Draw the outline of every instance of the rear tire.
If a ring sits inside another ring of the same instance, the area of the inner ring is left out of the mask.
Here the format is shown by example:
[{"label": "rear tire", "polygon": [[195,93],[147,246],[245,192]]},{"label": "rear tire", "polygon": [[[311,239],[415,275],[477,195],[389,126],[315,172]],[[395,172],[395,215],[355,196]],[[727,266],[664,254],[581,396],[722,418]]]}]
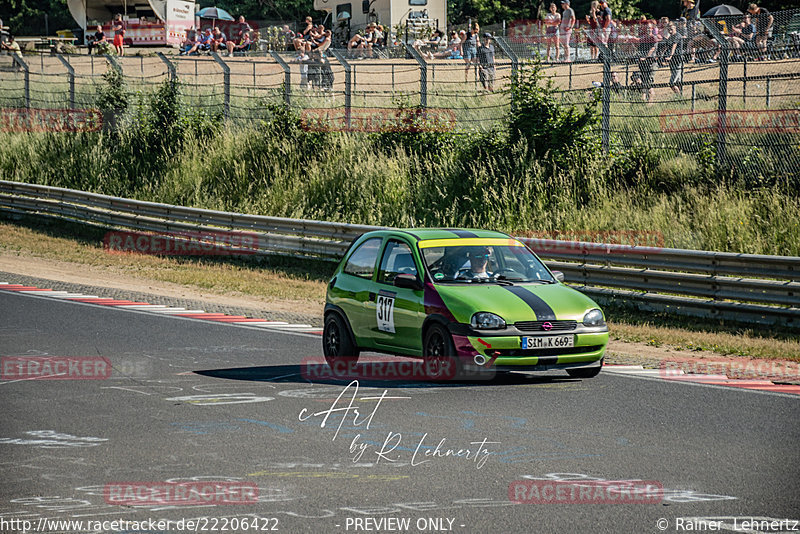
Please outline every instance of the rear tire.
[{"label": "rear tire", "polygon": [[423,344],[423,356],[425,363],[426,376],[430,379],[436,381],[457,379],[461,374],[461,368],[460,363],[456,355],[452,339],[448,331],[441,324],[432,324],[426,331]]},{"label": "rear tire", "polygon": [[568,373],[570,377],[575,378],[587,379],[596,377],[601,371],[603,362],[603,359],[600,360],[600,365],[596,367],[586,368],[571,369],[567,369],[567,373]]},{"label": "rear tire", "polygon": [[348,328],[344,320],[336,313],[331,313],[325,318],[323,334],[323,353],[329,366],[334,369],[337,362],[345,363],[358,361],[360,351],[353,341]]}]

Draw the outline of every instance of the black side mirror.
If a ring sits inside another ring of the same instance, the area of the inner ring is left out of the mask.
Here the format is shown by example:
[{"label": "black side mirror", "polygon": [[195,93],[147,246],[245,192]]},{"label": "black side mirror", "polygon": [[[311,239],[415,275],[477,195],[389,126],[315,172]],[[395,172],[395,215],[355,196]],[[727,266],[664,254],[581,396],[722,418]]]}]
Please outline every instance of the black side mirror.
[{"label": "black side mirror", "polygon": [[565,278],[564,273],[560,271],[551,271],[556,280],[560,282],[564,282]]},{"label": "black side mirror", "polygon": [[405,288],[415,290],[419,290],[423,289],[423,285],[415,275],[409,274],[397,274],[394,280],[394,286],[401,288]]}]

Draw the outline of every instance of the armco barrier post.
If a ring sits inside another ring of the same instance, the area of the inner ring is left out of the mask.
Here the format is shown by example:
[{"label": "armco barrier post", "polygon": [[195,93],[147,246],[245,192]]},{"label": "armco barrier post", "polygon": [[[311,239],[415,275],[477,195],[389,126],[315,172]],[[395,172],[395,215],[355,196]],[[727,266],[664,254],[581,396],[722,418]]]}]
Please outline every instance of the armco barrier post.
[{"label": "armco barrier post", "polygon": [[718,104],[717,129],[717,162],[720,167],[726,162],[726,131],[727,89],[728,67],[727,51],[723,47],[723,51],[719,57],[719,81]]},{"label": "armco barrier post", "polygon": [[329,49],[329,50],[344,68],[345,72],[345,123],[348,130],[351,128],[352,96],[352,67],[341,52],[335,49]]},{"label": "armco barrier post", "polygon": [[157,55],[161,60],[167,67],[169,73],[170,81],[175,81],[177,78],[177,74],[176,69],[173,63],[161,52],[157,52]]},{"label": "armco barrier post", "polygon": [[69,86],[69,101],[70,109],[75,109],[75,73],[74,69],[66,59],[60,54],[55,54],[57,58],[67,70],[68,74]]},{"label": "armco barrier post", "polygon": [[123,74],[122,68],[113,56],[106,54],[104,56],[111,66],[113,68],[121,75]]},{"label": "armco barrier post", "polygon": [[417,50],[405,43],[402,43],[409,55],[417,61],[420,67],[420,108],[427,109],[427,91],[428,87],[427,78],[427,63]]},{"label": "armco barrier post", "polygon": [[730,50],[730,46],[726,38],[720,33],[718,19],[710,18],[701,19],[703,25],[719,46],[721,50],[718,61],[719,61],[718,107],[716,131],[717,130],[716,152],[717,160],[717,165],[721,167],[726,162],[726,141],[727,119],[726,115],[727,109],[728,55]]},{"label": "armco barrier post", "polygon": [[610,146],[610,127],[611,69],[612,53],[605,43],[598,41],[596,43],[603,66],[602,108],[601,126],[602,144],[602,150],[604,154],[608,154]]},{"label": "armco barrier post", "polygon": [[[287,107],[291,105],[291,68],[277,52],[271,49],[270,54],[281,67],[284,72],[284,99]],[[255,70],[255,63],[253,63],[254,67]]]},{"label": "armco barrier post", "polygon": [[16,54],[11,54],[12,59],[16,64],[20,66],[24,73],[24,94],[25,108],[29,110],[31,101],[30,96],[30,73],[29,68],[26,62],[20,57]]},{"label": "armco barrier post", "polygon": [[610,142],[610,111],[611,87],[611,66],[610,59],[608,54],[603,54],[603,76],[602,99],[601,136],[602,134],[602,150],[604,154],[608,154]]},{"label": "armco barrier post", "polygon": [[212,51],[211,55],[216,62],[220,65],[223,71],[224,95],[224,116],[226,120],[230,118],[230,68],[217,53]]},{"label": "armco barrier post", "polygon": [[[515,83],[519,65],[519,58],[507,42],[505,37],[499,36],[494,39],[495,41],[501,49],[511,60],[511,77],[512,83]],[[515,103],[513,99],[513,93],[512,91],[511,112],[515,112]]]}]

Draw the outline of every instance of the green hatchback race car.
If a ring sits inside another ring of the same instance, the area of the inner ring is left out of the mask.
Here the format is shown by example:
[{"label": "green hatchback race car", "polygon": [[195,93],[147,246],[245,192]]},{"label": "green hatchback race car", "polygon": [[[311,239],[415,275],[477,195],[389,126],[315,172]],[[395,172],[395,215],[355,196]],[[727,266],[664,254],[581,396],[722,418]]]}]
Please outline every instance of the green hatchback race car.
[{"label": "green hatchback race car", "polygon": [[505,234],[493,231],[449,229],[393,229],[368,232],[353,240],[328,285],[324,315],[323,352],[329,366],[357,361],[361,351],[372,351],[425,359],[435,379],[442,369],[508,371],[537,371],[563,368],[571,377],[590,378],[599,374],[608,340],[608,330],[602,310],[588,297],[562,283],[563,274],[549,270],[527,246]]}]

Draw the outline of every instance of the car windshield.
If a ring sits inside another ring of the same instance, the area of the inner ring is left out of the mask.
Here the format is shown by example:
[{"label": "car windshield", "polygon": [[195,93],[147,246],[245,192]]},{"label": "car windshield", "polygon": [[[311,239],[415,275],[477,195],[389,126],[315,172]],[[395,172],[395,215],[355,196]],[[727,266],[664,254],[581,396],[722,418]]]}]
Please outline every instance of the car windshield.
[{"label": "car windshield", "polygon": [[[423,241],[420,246],[425,265],[435,283],[507,283],[528,282],[555,283],[555,279],[536,256],[518,242],[504,239],[489,241],[489,244],[459,244],[457,239],[453,244],[443,244],[439,246],[431,246]],[[502,240],[502,244],[494,243]]]}]

